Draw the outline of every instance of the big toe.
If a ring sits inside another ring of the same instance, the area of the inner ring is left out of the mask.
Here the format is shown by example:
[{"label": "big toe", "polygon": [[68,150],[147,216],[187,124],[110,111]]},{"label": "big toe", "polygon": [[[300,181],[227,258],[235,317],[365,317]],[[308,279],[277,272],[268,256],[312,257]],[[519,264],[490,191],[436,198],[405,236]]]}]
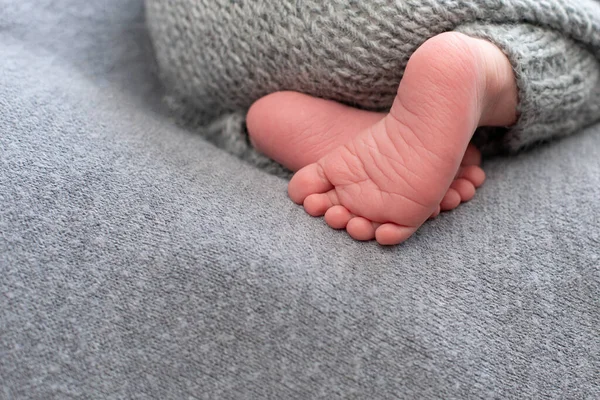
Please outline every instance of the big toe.
[{"label": "big toe", "polygon": [[332,207],[340,204],[336,193],[333,189],[325,193],[318,193],[312,194],[305,198],[303,205],[307,213],[313,216],[317,217],[322,216]]},{"label": "big toe", "polygon": [[306,198],[311,194],[324,193],[334,188],[333,186],[326,176],[323,168],[317,163],[313,163],[299,170],[292,178],[288,186],[288,196],[297,204],[303,204]]}]

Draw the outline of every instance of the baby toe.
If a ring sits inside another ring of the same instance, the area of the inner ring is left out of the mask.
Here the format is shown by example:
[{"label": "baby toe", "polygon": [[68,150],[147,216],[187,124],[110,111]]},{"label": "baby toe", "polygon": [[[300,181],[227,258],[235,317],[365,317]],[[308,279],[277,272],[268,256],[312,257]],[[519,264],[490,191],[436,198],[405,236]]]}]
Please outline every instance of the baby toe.
[{"label": "baby toe", "polygon": [[324,193],[334,188],[333,186],[326,176],[322,167],[317,163],[313,163],[299,170],[292,178],[288,186],[288,195],[296,204],[302,204],[309,195],[317,193]]},{"label": "baby toe", "polygon": [[329,209],[335,205],[339,204],[335,191],[331,190],[330,192],[324,193],[312,194],[305,198],[303,205],[307,213],[315,217],[323,216],[327,211]]},{"label": "baby toe", "polygon": [[472,182],[463,178],[461,178],[456,180],[451,184],[451,188],[457,191],[460,196],[462,202],[470,201],[474,197],[476,189]]},{"label": "baby toe", "polygon": [[325,214],[325,221],[331,228],[336,229],[345,229],[348,223],[354,216],[344,207],[339,205],[338,206],[334,206],[328,209]]},{"label": "baby toe", "polygon": [[353,217],[347,224],[346,229],[348,233],[353,239],[361,241],[367,241],[371,240],[375,238],[375,231],[376,229],[372,222],[365,218],[361,217]]},{"label": "baby toe", "polygon": [[462,167],[459,172],[457,178],[463,178],[468,180],[477,188],[483,185],[485,181],[486,177],[485,173],[482,168],[478,166],[473,165],[471,166]]},{"label": "baby toe", "polygon": [[387,223],[382,225],[376,229],[375,235],[377,242],[381,245],[396,245],[401,243],[408,239],[416,230],[416,228],[400,226],[392,223]]},{"label": "baby toe", "polygon": [[442,211],[446,211],[451,210],[459,206],[461,202],[461,197],[459,193],[453,188],[449,188],[447,192],[441,202],[440,207]]}]

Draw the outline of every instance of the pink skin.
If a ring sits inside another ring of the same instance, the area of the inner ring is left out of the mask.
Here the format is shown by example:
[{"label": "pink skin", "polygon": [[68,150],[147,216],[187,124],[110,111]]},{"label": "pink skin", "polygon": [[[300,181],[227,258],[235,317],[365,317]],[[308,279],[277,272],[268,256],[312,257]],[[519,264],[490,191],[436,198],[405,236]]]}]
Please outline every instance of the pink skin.
[{"label": "pink skin", "polygon": [[[253,105],[248,114],[247,123],[253,145],[260,151],[291,170],[296,171],[307,165],[315,162],[328,153],[385,117],[385,113],[368,112],[349,107],[336,102],[325,100],[294,92],[277,92],[259,100]],[[457,182],[450,187],[440,205],[430,217],[435,218],[440,212],[454,209],[462,202],[468,201],[474,196],[475,188],[480,187],[485,182],[485,172],[480,168],[481,154],[475,146],[469,144],[462,161],[455,180],[465,179],[469,182]],[[330,215],[335,215],[335,209]]]},{"label": "pink skin", "polygon": [[517,90],[511,65],[500,49],[486,41],[455,33],[444,33],[431,39],[418,49],[410,59],[393,105],[388,115],[358,110],[332,102],[290,92],[275,93],[256,102],[249,112],[247,122],[252,141],[261,152],[297,172],[287,188],[291,199],[313,216],[324,216],[327,223],[334,229],[345,229],[356,240],[376,240],[383,245],[394,245],[406,240],[429,218],[471,199],[486,177],[480,167],[481,155],[469,142],[477,126],[508,126],[516,121]]}]

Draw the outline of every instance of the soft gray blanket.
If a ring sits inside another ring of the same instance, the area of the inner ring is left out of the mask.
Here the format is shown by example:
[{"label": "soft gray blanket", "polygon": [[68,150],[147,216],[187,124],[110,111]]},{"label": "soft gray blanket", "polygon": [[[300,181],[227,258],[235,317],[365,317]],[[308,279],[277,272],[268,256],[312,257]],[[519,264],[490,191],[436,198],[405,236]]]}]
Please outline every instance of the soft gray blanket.
[{"label": "soft gray blanket", "polygon": [[592,399],[599,398],[600,328],[600,126],[515,157],[491,160],[485,166],[489,179],[472,202],[425,225],[409,242],[392,249],[356,242],[310,217],[286,198],[286,180],[270,176],[209,145],[197,134],[177,128],[166,114],[145,27],[141,1],[0,0],[0,399],[118,398],[289,399],[326,398],[549,398]]}]

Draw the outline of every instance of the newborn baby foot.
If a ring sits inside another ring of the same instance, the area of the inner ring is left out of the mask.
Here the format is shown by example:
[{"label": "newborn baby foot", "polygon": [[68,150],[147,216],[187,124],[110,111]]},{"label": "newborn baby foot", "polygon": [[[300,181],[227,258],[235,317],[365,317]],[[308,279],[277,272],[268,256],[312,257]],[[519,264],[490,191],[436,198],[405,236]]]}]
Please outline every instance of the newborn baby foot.
[{"label": "newborn baby foot", "polygon": [[[291,170],[296,171],[309,164],[313,163],[359,134],[364,130],[382,120],[386,114],[361,110],[332,101],[321,99],[295,92],[277,92],[264,97],[252,105],[247,116],[247,125],[251,141],[256,149]],[[485,182],[485,174],[481,167],[481,154],[475,146],[469,145],[465,153],[458,173],[443,199],[431,217],[436,217],[440,212],[454,209],[462,202],[469,201],[474,195],[475,189]]]},{"label": "newborn baby foot", "polygon": [[318,160],[298,171],[289,184],[289,194],[292,200],[303,205],[310,215],[324,215],[328,224],[337,229],[345,228],[352,237],[361,240],[376,239],[381,245],[397,244],[409,238],[427,218],[444,206],[445,196],[457,173],[471,137],[478,125],[511,125],[516,119],[516,86],[510,63],[500,50],[489,42],[468,37],[458,33],[445,33],[426,42],[410,59],[390,113]]}]

